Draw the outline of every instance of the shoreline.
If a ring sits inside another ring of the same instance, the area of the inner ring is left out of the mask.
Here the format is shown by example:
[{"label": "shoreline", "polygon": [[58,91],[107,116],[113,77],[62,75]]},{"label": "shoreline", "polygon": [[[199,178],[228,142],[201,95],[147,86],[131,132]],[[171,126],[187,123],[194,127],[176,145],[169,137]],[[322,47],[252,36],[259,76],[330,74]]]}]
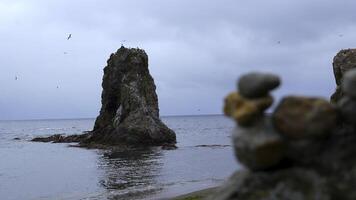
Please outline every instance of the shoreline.
[{"label": "shoreline", "polygon": [[[210,187],[203,189],[188,193],[177,196],[170,198],[167,199],[172,200],[200,200],[204,199],[216,191],[220,186],[216,186],[214,187]],[[163,200],[165,199],[160,199]]]}]

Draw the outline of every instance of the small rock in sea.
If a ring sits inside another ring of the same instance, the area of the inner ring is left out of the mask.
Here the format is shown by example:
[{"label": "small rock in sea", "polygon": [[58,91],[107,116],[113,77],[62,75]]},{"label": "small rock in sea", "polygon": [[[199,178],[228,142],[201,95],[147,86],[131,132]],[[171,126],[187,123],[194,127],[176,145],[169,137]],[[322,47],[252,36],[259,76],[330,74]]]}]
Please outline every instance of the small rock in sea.
[{"label": "small rock in sea", "polygon": [[284,157],[285,153],[285,144],[280,135],[276,133],[271,123],[270,117],[264,117],[251,127],[238,127],[234,130],[233,135],[233,141],[235,153],[239,161],[250,169],[253,170],[262,170],[276,167],[281,161]]},{"label": "small rock in sea", "polygon": [[356,100],[353,99],[349,97],[345,96],[338,102],[337,107],[340,113],[343,120],[347,123],[354,124],[352,125],[356,126]]},{"label": "small rock in sea", "polygon": [[323,99],[317,98],[313,98],[293,96],[289,96],[282,99],[280,103],[277,107],[273,114],[273,123],[278,132],[287,137],[293,139],[317,138],[322,137],[327,135],[336,127],[337,119],[337,113],[335,108],[328,102]]},{"label": "small rock in sea", "polygon": [[346,95],[352,98],[356,99],[356,68],[351,70],[350,70],[344,74],[344,76],[342,80],[341,87],[341,88],[345,95]]},{"label": "small rock in sea", "polygon": [[228,95],[225,99],[224,109],[224,113],[228,116],[232,117],[239,125],[244,126],[248,126],[250,125],[260,117],[267,108],[271,106],[273,102],[273,98],[269,95],[256,99],[247,99],[243,97],[238,93],[237,92],[233,92]]},{"label": "small rock in sea", "polygon": [[281,82],[279,77],[273,74],[263,73],[253,72],[255,73],[249,73],[242,76],[240,78],[238,82],[238,90],[243,97],[254,99],[252,98],[257,98],[265,96],[272,90],[276,88],[280,85],[280,81]]},{"label": "small rock in sea", "polygon": [[171,144],[167,143],[168,144],[163,144],[161,147],[162,150],[174,150],[178,148],[175,144]]},{"label": "small rock in sea", "polygon": [[60,134],[56,134],[48,137],[37,137],[32,139],[31,141],[36,142],[49,142],[60,141],[64,136]]}]

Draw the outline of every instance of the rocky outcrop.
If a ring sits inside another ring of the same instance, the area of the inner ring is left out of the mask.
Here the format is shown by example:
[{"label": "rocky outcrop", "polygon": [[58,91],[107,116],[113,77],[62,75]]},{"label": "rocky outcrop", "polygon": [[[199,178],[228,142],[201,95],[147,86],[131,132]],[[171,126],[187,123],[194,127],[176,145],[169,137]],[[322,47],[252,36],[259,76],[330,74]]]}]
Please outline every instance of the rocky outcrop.
[{"label": "rocky outcrop", "polygon": [[[356,160],[354,156],[356,152],[356,100],[355,96],[356,80],[356,69],[341,67],[339,72],[342,77],[336,76],[339,89],[342,93],[336,104],[332,104],[321,98],[313,97],[291,96],[283,98],[271,116],[264,114],[261,108],[257,115],[255,109],[245,109],[246,105],[251,104],[258,95],[253,95],[248,98],[244,95],[244,103],[239,103],[241,98],[237,98],[235,93],[242,95],[241,91],[234,92],[226,97],[224,110],[225,114],[238,122],[233,134],[233,143],[237,158],[246,168],[238,171],[208,199],[215,200],[272,200],[276,199],[299,200],[306,199],[313,200],[356,199],[356,192],[354,188],[356,181]],[[356,54],[352,54],[354,50],[346,50],[344,61],[349,64],[356,59]],[[249,123],[241,123],[241,112],[250,117]],[[339,65],[341,53],[334,59],[334,67]],[[243,81],[247,80],[255,83],[261,80],[250,79],[239,79]],[[255,77],[255,75],[248,74],[242,77]],[[253,91],[259,87],[252,87]],[[352,65],[344,65],[352,68]],[[249,95],[255,93],[250,91]]]},{"label": "rocky outcrop", "polygon": [[176,138],[175,133],[170,129],[160,120],[159,115],[158,100],[155,90],[156,88],[153,79],[149,73],[148,66],[148,58],[146,53],[140,49],[130,49],[122,47],[116,53],[111,55],[104,70],[103,82],[102,103],[100,114],[97,118],[94,126],[93,135],[87,142],[91,142],[107,144],[142,144],[159,145],[167,143],[176,143]]},{"label": "rocky outcrop", "polygon": [[343,95],[343,93],[340,87],[341,82],[343,77],[346,72],[352,69],[356,69],[356,49],[344,49],[337,53],[333,60],[333,68],[336,84],[336,89],[335,93],[331,96],[331,101],[332,103],[336,103],[340,100]]},{"label": "rocky outcrop", "polygon": [[52,141],[57,142],[79,142],[83,146],[108,145],[162,145],[166,147],[172,147],[176,142],[176,134],[170,129],[160,120],[159,115],[158,99],[155,91],[156,87],[148,69],[148,57],[144,50],[131,48],[126,48],[122,46],[116,53],[111,55],[104,70],[102,86],[103,88],[100,114],[96,119],[93,131],[80,136],[70,136],[66,137],[59,135],[43,138],[36,138],[32,140],[46,142]]}]

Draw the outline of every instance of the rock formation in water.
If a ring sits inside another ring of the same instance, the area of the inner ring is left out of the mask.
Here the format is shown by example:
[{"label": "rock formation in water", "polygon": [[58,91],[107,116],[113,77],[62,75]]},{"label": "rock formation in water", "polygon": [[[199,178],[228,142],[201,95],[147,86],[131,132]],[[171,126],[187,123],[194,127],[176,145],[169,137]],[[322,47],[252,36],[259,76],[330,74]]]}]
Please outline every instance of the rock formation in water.
[{"label": "rock formation in water", "polygon": [[[232,175],[229,180],[210,197],[211,200],[272,200],[276,199],[299,200],[307,199],[312,200],[334,200],[338,199],[349,200],[356,199],[356,192],[354,188],[356,181],[356,129],[356,70],[351,63],[356,63],[356,54],[351,50],[343,50],[334,58],[334,68],[337,85],[342,94],[338,96],[337,103],[332,104],[322,98],[312,97],[292,96],[284,97],[271,115],[265,115],[264,111],[271,103],[259,103],[271,98],[267,91],[276,88],[278,78],[274,78],[274,83],[269,88],[263,82],[273,82],[270,75],[260,73],[258,78],[255,73],[243,75],[238,86],[245,85],[249,87],[238,87],[239,92],[233,92],[226,97],[224,111],[226,115],[232,118],[238,123],[233,133],[233,143],[237,159],[246,167]],[[260,88],[267,89],[263,92],[259,92]],[[261,83],[260,87],[256,83]],[[243,77],[251,77],[247,79]]]},{"label": "rock formation in water", "polygon": [[146,53],[140,49],[130,49],[122,47],[116,53],[111,55],[104,70],[103,82],[102,103],[100,114],[97,118],[94,126],[93,135],[87,142],[91,142],[107,144],[144,144],[159,145],[167,143],[176,143],[176,138],[175,133],[170,129],[160,120],[159,116],[158,99],[155,91],[156,87],[154,81],[149,72],[148,65],[148,58]]},{"label": "rock formation in water", "polygon": [[36,138],[32,141],[49,142],[49,141],[60,142],[79,142],[84,146],[107,145],[163,145],[166,147],[173,147],[176,142],[176,134],[170,129],[160,120],[159,115],[158,99],[155,91],[156,87],[148,69],[148,57],[144,50],[131,48],[126,48],[122,46],[116,53],[111,55],[104,70],[102,86],[103,88],[100,114],[96,119],[93,131],[82,135],[66,136],[57,135],[45,138]]}]

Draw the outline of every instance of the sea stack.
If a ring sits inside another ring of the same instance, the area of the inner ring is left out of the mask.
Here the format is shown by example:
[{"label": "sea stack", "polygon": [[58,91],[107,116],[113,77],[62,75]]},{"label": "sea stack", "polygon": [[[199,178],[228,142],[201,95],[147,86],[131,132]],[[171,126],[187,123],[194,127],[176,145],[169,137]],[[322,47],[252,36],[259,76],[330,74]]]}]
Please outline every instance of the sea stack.
[{"label": "sea stack", "polygon": [[104,73],[102,85],[103,89],[101,99],[102,105],[99,116],[96,118],[95,125],[90,137],[83,143],[93,143],[107,145],[127,144],[130,145],[155,145],[176,144],[176,134],[170,129],[160,120],[159,115],[158,99],[155,91],[156,87],[153,79],[149,72],[148,65],[148,57],[144,50],[136,48],[125,48],[123,45],[116,53],[111,55],[107,62],[107,66],[104,69]]}]

